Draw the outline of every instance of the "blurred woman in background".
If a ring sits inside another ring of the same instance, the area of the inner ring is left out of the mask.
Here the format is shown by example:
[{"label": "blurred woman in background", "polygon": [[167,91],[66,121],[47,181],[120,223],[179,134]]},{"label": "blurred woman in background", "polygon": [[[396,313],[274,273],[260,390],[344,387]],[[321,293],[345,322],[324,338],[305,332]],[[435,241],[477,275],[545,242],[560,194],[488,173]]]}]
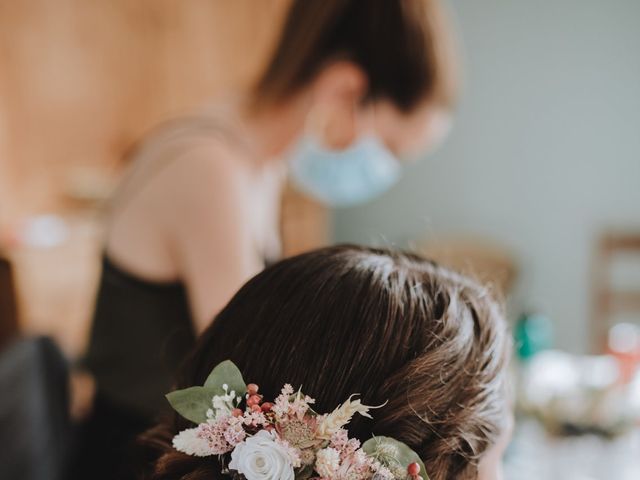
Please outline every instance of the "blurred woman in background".
[{"label": "blurred woman in background", "polygon": [[[437,0],[294,0],[270,62],[252,92],[218,104],[211,112],[173,121],[144,140],[131,155],[132,169],[113,200],[110,210],[103,267],[86,364],[97,383],[97,393],[79,460],[90,467],[91,478],[124,478],[107,465],[123,465],[123,461],[105,462],[105,457],[123,459],[125,446],[165,408],[163,395],[171,388],[173,373],[196,338],[241,284],[279,255],[279,203],[288,158],[293,180],[308,193],[333,206],[363,202],[389,188],[400,173],[398,156],[425,151],[442,137],[454,95],[448,30]],[[105,465],[98,474],[95,465]]]}]

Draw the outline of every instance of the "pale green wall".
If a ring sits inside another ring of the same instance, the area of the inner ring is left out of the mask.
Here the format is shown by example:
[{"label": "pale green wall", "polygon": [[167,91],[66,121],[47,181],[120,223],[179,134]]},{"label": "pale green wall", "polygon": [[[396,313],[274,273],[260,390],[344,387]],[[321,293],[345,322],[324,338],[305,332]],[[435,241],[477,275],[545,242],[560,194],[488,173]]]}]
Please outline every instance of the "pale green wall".
[{"label": "pale green wall", "polygon": [[604,226],[640,226],[640,0],[453,0],[452,4],[465,49],[465,92],[451,137],[435,155],[408,169],[402,182],[390,193],[368,205],[335,213],[335,236],[338,241],[405,244],[409,239],[444,233],[464,232],[492,237],[511,247],[520,257],[522,272],[515,306],[535,306],[555,318],[560,345],[577,351],[585,346],[587,337],[589,260],[594,236]]}]

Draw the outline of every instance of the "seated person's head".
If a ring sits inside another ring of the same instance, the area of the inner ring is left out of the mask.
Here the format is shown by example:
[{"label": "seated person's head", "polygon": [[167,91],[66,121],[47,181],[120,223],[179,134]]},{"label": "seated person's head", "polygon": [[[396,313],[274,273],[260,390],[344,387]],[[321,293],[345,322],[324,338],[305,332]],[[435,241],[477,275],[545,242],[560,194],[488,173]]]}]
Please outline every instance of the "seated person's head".
[{"label": "seated person's head", "polygon": [[[245,380],[258,383],[265,398],[274,399],[286,382],[316,399],[315,411],[328,413],[356,392],[366,405],[385,405],[371,412],[373,419],[356,416],[348,426],[350,436],[363,442],[375,435],[392,437],[407,444],[421,457],[431,480],[497,479],[501,454],[508,434],[510,418],[505,393],[505,367],[509,342],[500,308],[482,287],[459,275],[413,255],[372,248],[341,246],[316,251],[278,262],[249,281],[217,316],[184,366],[177,388],[202,385],[214,366],[229,358],[240,368]],[[216,460],[188,456],[171,448],[171,436],[194,425],[176,414],[170,423],[150,434],[154,443],[163,451],[155,465],[154,479],[222,479]]]}]

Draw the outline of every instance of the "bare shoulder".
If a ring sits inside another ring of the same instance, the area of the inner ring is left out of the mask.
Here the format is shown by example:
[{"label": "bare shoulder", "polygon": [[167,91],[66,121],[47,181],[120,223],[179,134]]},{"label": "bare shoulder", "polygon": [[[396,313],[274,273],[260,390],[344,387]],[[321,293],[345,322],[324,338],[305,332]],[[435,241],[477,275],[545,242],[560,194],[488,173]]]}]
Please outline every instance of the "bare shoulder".
[{"label": "bare shoulder", "polygon": [[[235,146],[223,140],[214,138],[195,138],[185,142],[181,142],[178,146],[172,145],[152,159],[154,163],[146,166],[147,178],[140,178],[136,181],[144,189],[145,205],[158,207],[155,214],[163,216],[170,214],[174,215],[182,209],[199,210],[210,208],[217,204],[242,198],[244,190],[248,187],[251,168],[246,154]],[[176,216],[173,220],[180,220]]]},{"label": "bare shoulder", "polygon": [[133,161],[131,173],[124,178],[123,185],[111,204],[106,240],[106,249],[129,269],[150,278],[174,278],[177,274],[173,250],[180,239],[207,238],[211,242],[234,228],[239,219],[245,218],[249,209],[249,178],[251,169],[249,158],[244,158],[241,151],[214,135],[190,135],[175,140],[154,142],[151,148],[144,149]]},{"label": "bare shoulder", "polygon": [[126,230],[139,232],[148,231],[156,235],[182,228],[203,218],[219,217],[228,212],[241,211],[245,208],[251,168],[249,159],[245,153],[235,146],[216,136],[199,135],[155,144],[152,149],[143,150],[133,161],[131,174],[124,178],[122,189],[113,200],[111,214],[111,236],[118,231]]},{"label": "bare shoulder", "polygon": [[184,193],[187,198],[193,195],[204,194],[211,195],[220,189],[228,193],[229,188],[238,187],[247,182],[251,171],[250,162],[245,153],[236,148],[216,139],[197,140],[177,154],[175,158],[165,168],[159,183],[173,193]]}]

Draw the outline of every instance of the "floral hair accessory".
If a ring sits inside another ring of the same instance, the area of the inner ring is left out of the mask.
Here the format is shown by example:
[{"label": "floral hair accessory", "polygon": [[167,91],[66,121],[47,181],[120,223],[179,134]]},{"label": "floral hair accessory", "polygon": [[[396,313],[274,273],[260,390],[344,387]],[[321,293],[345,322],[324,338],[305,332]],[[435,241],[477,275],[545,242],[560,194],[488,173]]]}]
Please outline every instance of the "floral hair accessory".
[{"label": "floral hair accessory", "polygon": [[418,455],[405,444],[388,437],[376,436],[361,444],[359,440],[350,438],[345,427],[356,414],[371,418],[369,412],[373,407],[365,405],[353,395],[329,414],[318,414],[311,408],[315,401],[287,384],[273,402],[264,401],[257,384],[246,385],[238,368],[229,360],[215,367],[203,385],[172,392],[166,397],[178,414],[198,425],[178,433],[173,440],[173,447],[186,454],[201,457],[218,456],[224,474],[234,479],[259,480],[428,480],[424,466]]}]

